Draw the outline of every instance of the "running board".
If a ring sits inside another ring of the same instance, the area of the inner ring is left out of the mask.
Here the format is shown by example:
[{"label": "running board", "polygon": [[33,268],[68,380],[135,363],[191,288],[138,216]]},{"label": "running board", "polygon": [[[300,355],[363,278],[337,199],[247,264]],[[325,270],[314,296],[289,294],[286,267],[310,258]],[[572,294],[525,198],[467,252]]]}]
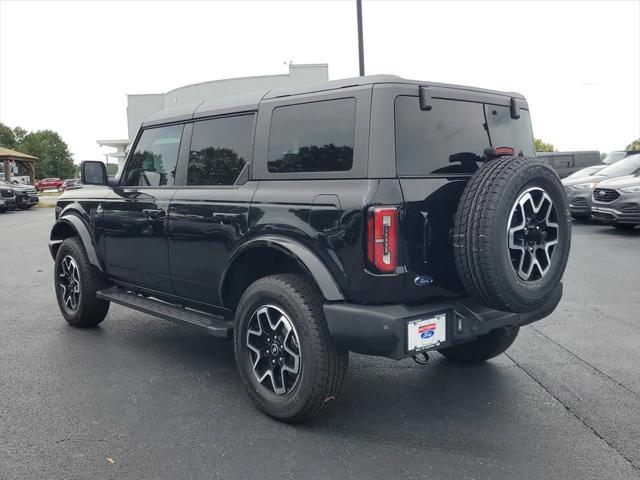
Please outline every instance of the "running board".
[{"label": "running board", "polygon": [[191,310],[115,288],[101,290],[96,293],[97,298],[105,300],[131,308],[135,310],[168,320],[180,324],[195,327],[217,337],[231,338],[233,329],[231,323],[227,321],[222,317],[197,311]]}]

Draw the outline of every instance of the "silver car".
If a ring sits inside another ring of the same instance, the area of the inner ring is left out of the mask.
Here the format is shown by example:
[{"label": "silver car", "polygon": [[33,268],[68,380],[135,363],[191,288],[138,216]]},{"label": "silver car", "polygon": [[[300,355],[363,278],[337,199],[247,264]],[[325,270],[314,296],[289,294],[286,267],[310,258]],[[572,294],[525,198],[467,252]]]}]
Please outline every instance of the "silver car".
[{"label": "silver car", "polygon": [[594,219],[621,229],[632,229],[640,225],[640,176],[636,175],[630,175],[607,180],[602,182],[594,189],[592,197],[592,215]]},{"label": "silver car", "polygon": [[572,178],[565,178],[562,182],[569,201],[571,214],[573,218],[580,219],[586,219],[591,216],[592,198],[594,189],[602,182],[606,180],[618,177],[630,175],[635,175],[640,173],[640,154],[633,154],[606,167],[594,174],[582,177]]}]

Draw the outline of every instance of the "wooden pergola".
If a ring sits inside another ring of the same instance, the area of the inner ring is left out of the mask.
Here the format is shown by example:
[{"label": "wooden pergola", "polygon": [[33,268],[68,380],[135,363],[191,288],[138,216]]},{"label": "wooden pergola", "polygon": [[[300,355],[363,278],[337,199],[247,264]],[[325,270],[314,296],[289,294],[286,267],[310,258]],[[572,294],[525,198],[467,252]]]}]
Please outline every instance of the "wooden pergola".
[{"label": "wooden pergola", "polygon": [[11,162],[17,162],[26,167],[29,173],[31,184],[35,184],[35,163],[39,158],[16,151],[4,147],[0,147],[0,162],[2,162],[4,166],[4,177],[7,182],[11,182]]}]

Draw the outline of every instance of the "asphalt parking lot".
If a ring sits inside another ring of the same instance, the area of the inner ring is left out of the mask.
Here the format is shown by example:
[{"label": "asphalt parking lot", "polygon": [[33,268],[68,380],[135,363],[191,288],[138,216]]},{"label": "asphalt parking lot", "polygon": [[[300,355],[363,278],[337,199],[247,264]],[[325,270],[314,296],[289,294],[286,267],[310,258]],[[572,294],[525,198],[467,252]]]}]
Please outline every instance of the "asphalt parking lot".
[{"label": "asphalt parking lot", "polygon": [[335,411],[312,424],[297,427],[280,424],[260,414],[245,395],[233,361],[231,343],[113,305],[107,319],[99,328],[83,331],[69,328],[58,312],[52,287],[52,262],[46,246],[54,209],[44,208],[0,215],[0,479],[85,479],[89,478],[148,479],[358,478],[369,479],[416,478],[443,479],[640,479],[640,230],[625,232],[598,225],[574,224],[572,252],[564,282],[566,295],[554,315],[523,330],[509,353],[478,367],[459,367],[434,354],[428,366],[352,355],[348,386]]}]

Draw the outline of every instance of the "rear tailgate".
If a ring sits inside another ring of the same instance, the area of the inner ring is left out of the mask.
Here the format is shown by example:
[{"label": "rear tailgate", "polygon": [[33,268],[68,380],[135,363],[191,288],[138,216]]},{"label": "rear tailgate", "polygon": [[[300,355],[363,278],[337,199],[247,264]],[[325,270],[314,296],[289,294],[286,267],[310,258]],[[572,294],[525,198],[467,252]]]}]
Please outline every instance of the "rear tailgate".
[{"label": "rear tailgate", "polygon": [[425,298],[440,295],[443,290],[453,293],[463,292],[455,267],[451,241],[451,231],[460,196],[469,178],[481,165],[482,158],[486,148],[511,147],[517,155],[535,156],[529,111],[521,107],[513,113],[507,96],[503,105],[441,98],[429,98],[430,110],[422,110],[417,96],[398,96],[395,102],[395,131],[396,167],[404,199],[402,222],[402,243],[405,265],[409,273],[405,278],[408,297]]}]

